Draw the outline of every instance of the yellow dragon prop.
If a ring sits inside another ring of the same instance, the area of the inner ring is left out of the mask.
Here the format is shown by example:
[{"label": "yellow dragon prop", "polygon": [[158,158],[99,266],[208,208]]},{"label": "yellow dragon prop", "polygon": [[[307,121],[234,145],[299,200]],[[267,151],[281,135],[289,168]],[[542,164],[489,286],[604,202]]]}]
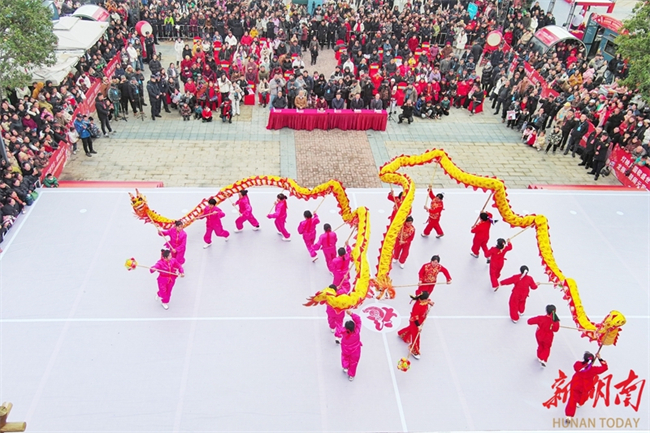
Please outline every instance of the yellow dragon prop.
[{"label": "yellow dragon prop", "polygon": [[[383,182],[401,186],[403,190],[403,199],[381,242],[379,259],[375,278],[371,279],[367,255],[367,248],[370,237],[369,215],[367,208],[362,207],[352,211],[344,187],[337,181],[331,180],[312,189],[301,187],[292,179],[273,176],[256,176],[243,179],[220,190],[214,197],[218,204],[228,199],[242,189],[258,186],[276,186],[284,189],[297,198],[309,200],[332,193],[336,199],[344,222],[357,229],[356,240],[352,253],[352,259],[357,273],[351,294],[338,296],[332,289],[324,289],[308,299],[307,306],[326,303],[339,311],[356,307],[372,294],[371,287],[378,291],[378,299],[385,296],[392,298],[395,294],[389,274],[392,267],[392,254],[398,234],[411,210],[415,194],[415,185],[409,175],[398,173],[399,168],[435,163],[439,164],[446,174],[460,184],[485,191],[493,191],[493,206],[497,208],[503,220],[513,227],[535,227],[539,253],[549,280],[562,290],[574,321],[582,331],[582,336],[605,345],[616,344],[621,327],[626,323],[625,317],[618,311],[613,311],[600,323],[591,322],[584,311],[575,281],[565,276],[559,268],[553,256],[550,240],[548,222],[545,216],[532,214],[523,216],[516,214],[510,206],[504,182],[498,178],[478,176],[464,172],[455,165],[444,150],[434,149],[419,155],[399,156],[380,167],[379,176]],[[135,196],[130,194],[133,208],[138,218],[164,228],[172,227],[174,220],[163,217],[149,209],[146,198],[137,191]],[[200,216],[207,205],[208,199],[204,199],[199,205],[180,219],[187,227]]]}]

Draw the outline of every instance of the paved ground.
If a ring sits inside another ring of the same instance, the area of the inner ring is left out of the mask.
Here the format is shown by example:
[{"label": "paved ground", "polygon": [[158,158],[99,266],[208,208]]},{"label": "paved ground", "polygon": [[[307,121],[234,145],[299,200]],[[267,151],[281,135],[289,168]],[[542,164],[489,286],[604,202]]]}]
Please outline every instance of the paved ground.
[{"label": "paved ground", "polygon": [[[162,113],[163,117],[154,122],[149,119],[129,118],[128,122],[114,122],[114,127],[118,132],[109,139],[97,139],[94,147],[99,153],[88,159],[81,151],[70,159],[61,179],[90,180],[162,180],[166,186],[223,186],[243,177],[255,174],[271,174],[296,178],[303,184],[312,186],[327,179],[336,178],[349,187],[376,187],[380,184],[375,176],[377,168],[397,155],[419,153],[432,148],[444,148],[463,170],[478,174],[499,176],[511,188],[525,188],[530,184],[619,184],[613,176],[594,181],[578,164],[579,160],[564,155],[546,155],[520,143],[519,134],[504,127],[499,117],[487,112],[472,117],[464,110],[453,110],[450,116],[438,121],[416,119],[411,126],[390,121],[385,132],[301,131],[267,131],[268,111],[260,107],[242,107],[242,114],[234,119],[232,124],[224,124],[219,121],[208,123],[197,121],[183,122],[177,113]],[[406,170],[420,186],[431,182],[438,188],[459,187],[456,182],[429,167],[417,167]],[[326,50],[319,58],[318,65],[308,68],[328,74],[335,68],[332,52]],[[159,46],[163,54],[163,65],[174,59],[171,44],[164,43]]]}]

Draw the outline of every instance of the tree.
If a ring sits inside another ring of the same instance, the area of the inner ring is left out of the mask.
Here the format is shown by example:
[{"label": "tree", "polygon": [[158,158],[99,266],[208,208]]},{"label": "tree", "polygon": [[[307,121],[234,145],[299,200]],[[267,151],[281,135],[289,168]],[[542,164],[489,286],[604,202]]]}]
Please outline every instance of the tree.
[{"label": "tree", "polygon": [[41,0],[0,0],[0,92],[5,89],[25,86],[31,83],[31,76],[27,71],[30,67],[43,65],[48,66],[54,64],[55,60],[54,51],[57,41],[53,31],[50,11],[42,5]]},{"label": "tree", "polygon": [[650,2],[640,2],[635,6],[633,17],[624,21],[620,34],[615,40],[617,47],[617,53],[620,53],[623,58],[628,60],[629,71],[627,77],[622,83],[631,89],[637,89],[646,101],[650,101]]}]

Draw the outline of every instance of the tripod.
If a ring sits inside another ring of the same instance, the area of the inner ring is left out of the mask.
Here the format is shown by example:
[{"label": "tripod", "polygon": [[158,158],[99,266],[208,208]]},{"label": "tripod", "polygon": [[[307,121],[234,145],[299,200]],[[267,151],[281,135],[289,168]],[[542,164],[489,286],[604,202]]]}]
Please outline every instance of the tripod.
[{"label": "tripod", "polygon": [[397,122],[397,118],[396,120],[393,113],[397,113],[396,107],[397,107],[396,103],[396,99],[393,98],[390,100],[388,114],[388,121],[393,121]]}]

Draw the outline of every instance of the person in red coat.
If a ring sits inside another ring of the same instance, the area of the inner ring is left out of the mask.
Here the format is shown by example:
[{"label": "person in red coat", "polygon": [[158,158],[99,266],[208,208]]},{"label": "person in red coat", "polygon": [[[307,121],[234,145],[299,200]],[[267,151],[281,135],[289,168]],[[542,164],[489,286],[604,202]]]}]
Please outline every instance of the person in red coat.
[{"label": "person in red coat", "polygon": [[538,360],[543,367],[545,367],[549,357],[554,335],[559,329],[559,319],[556,314],[556,307],[553,305],[546,305],[546,315],[538,316],[528,319],[527,323],[530,325],[537,325],[537,329],[535,334],[538,345],[537,352],[537,356]]},{"label": "person in red coat", "polygon": [[415,233],[415,229],[413,225],[413,220],[412,216],[408,216],[402,229],[398,235],[397,240],[395,244],[393,256],[393,262],[398,261],[400,268],[404,268],[405,261],[408,257],[411,244],[414,238]]},{"label": "person in red coat", "polygon": [[478,259],[479,249],[482,249],[487,258],[488,245],[490,230],[492,223],[492,214],[487,212],[482,212],[479,216],[479,221],[472,227],[471,231],[474,235],[473,243],[471,249],[471,255]]},{"label": "person in red coat", "polygon": [[428,208],[425,204],[424,209],[430,214],[425,228],[421,235],[423,237],[427,237],[430,235],[431,231],[435,229],[437,239],[445,235],[440,225],[440,221],[441,213],[444,209],[443,201],[444,197],[444,193],[439,193],[434,196],[430,185],[428,189],[429,198],[431,199],[431,203]]},{"label": "person in red coat", "polygon": [[507,241],[501,238],[499,238],[496,245],[488,250],[486,254],[487,259],[487,263],[489,263],[489,271],[492,287],[495,292],[499,289],[499,278],[506,259],[505,254],[512,249],[512,245],[509,240]]},{"label": "person in red coat", "polygon": [[608,364],[597,355],[600,366],[594,366],[595,356],[588,351],[584,353],[583,360],[575,362],[573,366],[575,372],[571,380],[570,393],[565,412],[566,417],[565,422],[569,423],[575,414],[576,408],[584,405],[593,391],[598,379],[598,375],[608,370]]},{"label": "person in red coat", "polygon": [[431,259],[430,263],[427,263],[422,266],[419,272],[419,286],[416,292],[416,297],[426,291],[430,294],[433,292],[439,271],[442,272],[446,279],[448,284],[451,284],[452,279],[447,269],[440,264],[440,258],[438,255],[434,255]]},{"label": "person in red coat", "polygon": [[392,221],[397,211],[401,205],[403,201],[403,192],[401,192],[396,196],[395,196],[393,191],[391,190],[388,194],[388,200],[392,201],[394,203],[393,208],[393,210],[389,218],[389,221],[393,222]]},{"label": "person in red coat", "polygon": [[526,265],[520,266],[520,274],[517,274],[501,281],[499,285],[507,285],[514,284],[514,286],[509,301],[509,306],[510,316],[513,323],[517,323],[520,317],[520,315],[524,313],[527,298],[531,289],[534,290],[539,287],[532,277],[528,275],[529,269]]},{"label": "person in red coat", "polygon": [[415,359],[420,359],[420,335],[422,327],[427,317],[430,307],[435,304],[429,300],[429,293],[425,291],[415,297],[411,297],[415,302],[412,308],[408,326],[398,331],[398,336],[409,345],[409,350]]}]

